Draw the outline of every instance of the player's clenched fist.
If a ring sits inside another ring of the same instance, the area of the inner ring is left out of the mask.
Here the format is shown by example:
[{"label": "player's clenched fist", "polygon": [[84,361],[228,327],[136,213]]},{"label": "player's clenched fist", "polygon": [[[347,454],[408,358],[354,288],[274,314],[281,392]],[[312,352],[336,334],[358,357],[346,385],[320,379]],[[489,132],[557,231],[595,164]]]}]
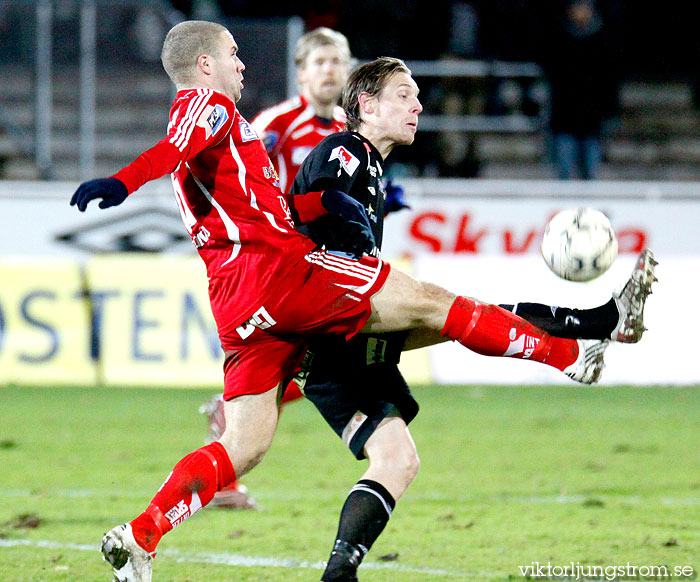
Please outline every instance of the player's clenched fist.
[{"label": "player's clenched fist", "polygon": [[103,209],[121,204],[127,198],[128,194],[127,187],[118,178],[101,178],[88,181],[81,184],[72,197],[70,203],[71,207],[75,205],[83,213],[92,199],[102,199],[98,206]]}]

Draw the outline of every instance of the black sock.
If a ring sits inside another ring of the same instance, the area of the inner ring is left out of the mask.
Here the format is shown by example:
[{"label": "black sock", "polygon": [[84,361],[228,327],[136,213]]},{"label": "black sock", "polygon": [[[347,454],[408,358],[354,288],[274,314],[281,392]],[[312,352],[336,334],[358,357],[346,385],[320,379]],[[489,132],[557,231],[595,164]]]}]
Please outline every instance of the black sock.
[{"label": "black sock", "polygon": [[391,495],[380,483],[370,480],[360,480],[351,490],[342,509],[335,545],[322,579],[323,582],[356,580],[355,573],[361,561],[384,529],[395,506],[395,501]]},{"label": "black sock", "polygon": [[590,309],[575,309],[551,306],[535,303],[519,303],[515,305],[501,305],[499,306],[512,312],[554,336],[563,338],[608,339],[618,322],[620,316],[613,298],[607,304]]}]

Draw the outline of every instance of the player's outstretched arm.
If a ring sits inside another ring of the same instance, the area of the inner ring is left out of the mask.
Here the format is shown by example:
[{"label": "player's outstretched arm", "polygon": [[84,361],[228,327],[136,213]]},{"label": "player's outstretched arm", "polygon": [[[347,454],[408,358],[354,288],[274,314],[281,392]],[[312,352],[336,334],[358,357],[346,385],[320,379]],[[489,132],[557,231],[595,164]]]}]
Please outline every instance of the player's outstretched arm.
[{"label": "player's outstretched arm", "polygon": [[[70,205],[75,206],[83,213],[91,200],[100,199],[99,207],[103,209],[121,204],[127,196],[135,191],[148,181],[153,180],[173,171],[185,157],[182,151],[165,138],[143,153],[133,162],[111,177],[91,180],[81,184],[71,198]],[[189,156],[195,155],[199,150],[190,149]]]},{"label": "player's outstretched arm", "polygon": [[290,203],[295,221],[301,224],[316,223],[319,219],[323,221],[324,227],[319,230],[325,235],[319,241],[312,233],[312,237],[316,243],[325,245],[327,249],[348,252],[355,256],[360,256],[365,252],[370,252],[375,246],[374,235],[364,206],[358,201],[344,192],[333,189],[328,189],[323,191],[289,196]]},{"label": "player's outstretched arm", "polygon": [[85,211],[89,202],[96,199],[101,199],[98,205],[102,209],[119,205],[127,198],[128,194],[126,185],[117,178],[111,177],[90,180],[81,184],[72,197],[70,203],[71,206],[76,206],[81,212]]},{"label": "player's outstretched arm", "polygon": [[290,195],[288,199],[293,212],[293,218],[301,224],[311,222],[326,214],[338,215],[346,220],[358,222],[370,226],[366,211],[363,205],[358,201],[344,192],[336,189],[327,189],[322,191],[310,192],[304,194]]}]

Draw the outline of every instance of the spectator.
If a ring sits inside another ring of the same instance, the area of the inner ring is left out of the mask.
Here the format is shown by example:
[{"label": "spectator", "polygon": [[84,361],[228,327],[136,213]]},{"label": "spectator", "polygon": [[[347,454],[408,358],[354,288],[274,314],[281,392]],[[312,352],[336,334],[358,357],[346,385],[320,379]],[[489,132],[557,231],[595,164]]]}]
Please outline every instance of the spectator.
[{"label": "spectator", "polygon": [[543,65],[551,87],[551,111],[549,126],[551,134],[553,158],[558,178],[591,180],[598,177],[602,156],[602,138],[604,122],[616,114],[618,77],[615,64],[616,59],[608,26],[594,0],[574,0],[566,4],[551,36],[552,43],[544,46]]}]

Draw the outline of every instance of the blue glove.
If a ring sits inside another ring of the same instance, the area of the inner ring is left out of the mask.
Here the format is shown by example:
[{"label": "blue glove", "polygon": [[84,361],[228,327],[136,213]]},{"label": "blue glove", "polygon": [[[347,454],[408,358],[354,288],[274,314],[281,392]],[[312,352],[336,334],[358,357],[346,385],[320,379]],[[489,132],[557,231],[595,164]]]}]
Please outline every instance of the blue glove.
[{"label": "blue glove", "polygon": [[356,258],[360,258],[365,253],[370,253],[375,247],[375,241],[372,230],[368,225],[352,220],[346,220],[337,215],[329,214],[323,216],[308,224],[309,235],[316,244],[325,246],[326,250],[346,252]]},{"label": "blue glove", "polygon": [[103,178],[89,181],[82,183],[73,195],[70,202],[71,206],[77,205],[77,208],[82,212],[84,212],[89,202],[94,199],[100,198],[102,199],[98,206],[102,209],[121,204],[128,197],[128,192],[126,187],[123,182],[115,178]]},{"label": "blue glove", "polygon": [[385,185],[386,197],[384,203],[384,212],[385,216],[390,213],[399,211],[403,209],[409,209],[412,207],[407,204],[404,198],[404,191],[402,186],[393,184],[391,179],[388,179]]},{"label": "blue glove", "polygon": [[371,226],[364,206],[357,200],[342,191],[330,189],[323,192],[321,199],[321,204],[330,214],[340,216],[346,220],[353,221],[363,224],[371,231]]}]

